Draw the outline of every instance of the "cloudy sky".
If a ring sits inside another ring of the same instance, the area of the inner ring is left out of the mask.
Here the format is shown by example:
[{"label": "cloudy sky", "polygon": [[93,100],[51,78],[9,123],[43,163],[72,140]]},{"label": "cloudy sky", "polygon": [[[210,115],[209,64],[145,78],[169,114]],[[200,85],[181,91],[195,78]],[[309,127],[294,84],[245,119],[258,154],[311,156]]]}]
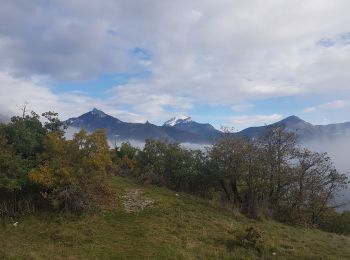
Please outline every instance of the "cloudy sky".
[{"label": "cloudy sky", "polygon": [[209,122],[218,127],[222,125],[241,129],[248,126],[274,122],[293,114],[315,124],[350,121],[350,1],[346,0],[189,0],[102,0],[98,1],[68,0],[45,1],[1,0],[0,17],[0,114],[19,113],[18,107],[27,101],[29,108],[39,112],[53,110],[58,111],[63,119],[83,113],[96,107],[122,120],[133,122],[150,121],[158,125],[174,115],[185,114],[200,122]]}]

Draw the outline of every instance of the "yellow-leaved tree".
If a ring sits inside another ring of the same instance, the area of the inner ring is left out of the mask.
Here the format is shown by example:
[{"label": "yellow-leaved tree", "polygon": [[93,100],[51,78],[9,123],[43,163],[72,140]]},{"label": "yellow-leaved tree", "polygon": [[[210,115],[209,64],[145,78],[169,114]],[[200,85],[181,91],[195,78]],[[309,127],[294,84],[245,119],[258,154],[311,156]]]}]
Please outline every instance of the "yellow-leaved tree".
[{"label": "yellow-leaved tree", "polygon": [[47,135],[44,141],[44,151],[41,156],[41,164],[29,173],[29,179],[33,182],[42,186],[45,191],[42,193],[45,198],[49,199],[52,204],[55,208],[77,213],[85,211],[91,208],[94,204],[95,196],[104,191],[106,176],[111,163],[109,148],[106,140],[106,136],[104,130],[97,130],[89,135],[84,129],[75,134],[73,140],[67,140],[61,135],[54,132]]}]

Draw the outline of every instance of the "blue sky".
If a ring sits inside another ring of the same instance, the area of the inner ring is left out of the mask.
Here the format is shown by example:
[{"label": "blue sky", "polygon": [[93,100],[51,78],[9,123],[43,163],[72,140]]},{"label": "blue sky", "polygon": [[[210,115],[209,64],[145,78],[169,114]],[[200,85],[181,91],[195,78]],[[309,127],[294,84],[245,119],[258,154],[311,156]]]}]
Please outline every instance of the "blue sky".
[{"label": "blue sky", "polygon": [[216,127],[225,126],[237,129],[274,122],[290,115],[296,115],[314,124],[321,124],[350,121],[350,18],[348,14],[350,2],[345,0],[286,0],[282,2],[271,0],[232,1],[222,0],[216,1],[204,0],[184,1],[157,0],[121,1],[114,0],[94,1],[44,1],[36,0],[28,2],[4,0],[0,12],[0,113],[9,115],[19,112],[18,107],[26,101],[34,111],[56,110],[64,118],[76,116],[96,107],[122,120],[132,122],[144,122],[148,120],[156,124],[161,124],[174,115],[188,115],[198,122],[210,122]]}]

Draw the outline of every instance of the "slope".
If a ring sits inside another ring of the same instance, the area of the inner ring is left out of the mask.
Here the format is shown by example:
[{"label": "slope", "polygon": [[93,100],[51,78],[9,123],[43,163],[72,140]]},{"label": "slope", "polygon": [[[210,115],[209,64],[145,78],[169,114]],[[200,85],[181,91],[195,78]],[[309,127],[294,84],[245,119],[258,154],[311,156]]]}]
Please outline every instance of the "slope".
[{"label": "slope", "polygon": [[[270,221],[254,221],[226,209],[219,209],[210,205],[206,202],[183,194],[176,194],[166,189],[150,186],[140,186],[131,180],[118,177],[113,178],[113,187],[117,192],[116,199],[118,203],[115,208],[105,209],[100,212],[79,217],[41,214],[20,219],[17,228],[5,220],[0,227],[0,259],[160,259],[262,259],[272,259],[275,252],[276,259],[346,259],[350,254],[350,237],[340,236],[315,230],[289,226]],[[141,211],[129,213],[124,210],[125,195],[134,190],[143,191],[144,196],[152,200],[154,204]],[[238,237],[246,228],[251,226],[260,229],[263,237],[262,244],[262,250],[243,246],[239,242]]]}]

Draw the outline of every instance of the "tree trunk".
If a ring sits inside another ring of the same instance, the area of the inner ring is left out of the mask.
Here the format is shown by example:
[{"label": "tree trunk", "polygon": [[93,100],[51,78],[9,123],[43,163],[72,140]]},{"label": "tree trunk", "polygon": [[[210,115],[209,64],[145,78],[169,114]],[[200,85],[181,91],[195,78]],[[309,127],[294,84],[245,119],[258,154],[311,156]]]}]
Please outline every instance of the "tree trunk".
[{"label": "tree trunk", "polygon": [[234,195],[234,202],[242,202],[241,197],[239,195],[237,187],[237,180],[235,176],[232,176],[231,179],[231,188]]},{"label": "tree trunk", "polygon": [[220,184],[226,195],[228,201],[232,200],[231,199],[230,195],[226,187],[225,183],[223,179],[220,179]]}]

